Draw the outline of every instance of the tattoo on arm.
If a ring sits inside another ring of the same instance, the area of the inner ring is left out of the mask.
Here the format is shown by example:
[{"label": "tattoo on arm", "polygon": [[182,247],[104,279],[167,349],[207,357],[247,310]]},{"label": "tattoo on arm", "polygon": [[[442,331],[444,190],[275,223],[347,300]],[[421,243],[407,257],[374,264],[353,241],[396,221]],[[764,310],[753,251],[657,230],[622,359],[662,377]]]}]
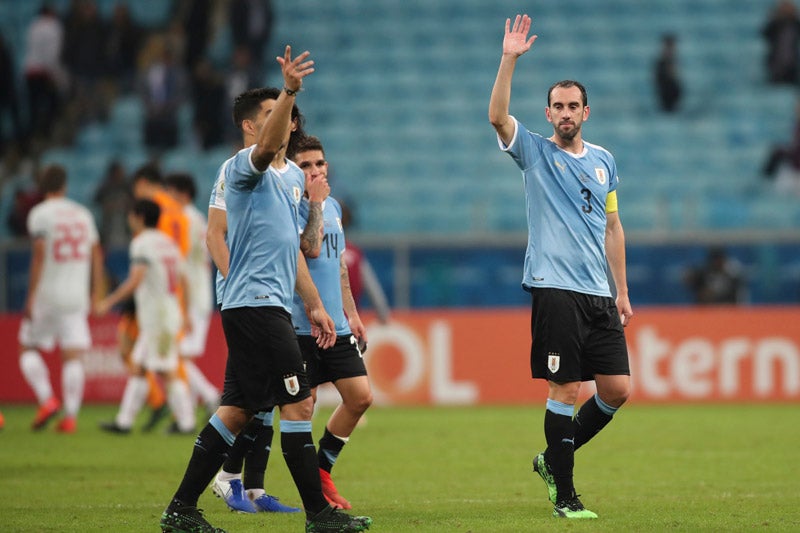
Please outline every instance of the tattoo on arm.
[{"label": "tattoo on arm", "polygon": [[300,247],[304,255],[310,255],[315,258],[319,253],[321,248],[323,215],[322,217],[322,207],[321,202],[309,202],[309,213],[307,223],[301,237]]}]

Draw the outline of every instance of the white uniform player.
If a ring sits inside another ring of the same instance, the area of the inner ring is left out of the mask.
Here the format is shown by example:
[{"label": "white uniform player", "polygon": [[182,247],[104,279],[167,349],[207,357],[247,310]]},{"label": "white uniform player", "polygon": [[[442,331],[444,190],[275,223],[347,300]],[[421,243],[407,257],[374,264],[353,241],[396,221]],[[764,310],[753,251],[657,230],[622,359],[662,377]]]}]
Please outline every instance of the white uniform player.
[{"label": "white uniform player", "polygon": [[178,337],[182,323],[181,309],[178,298],[179,278],[185,266],[179,250],[172,240],[159,230],[150,228],[143,231],[132,240],[129,251],[131,264],[146,264],[145,274],[140,284],[135,288],[134,296],[137,312],[137,322],[140,332],[134,347],[132,356],[134,364],[156,372],[171,372],[176,370],[178,365]]},{"label": "white uniform player", "polygon": [[187,306],[192,326],[192,330],[183,336],[180,347],[180,354],[183,360],[183,365],[192,395],[202,402],[209,414],[215,412],[219,404],[220,392],[206,377],[194,361],[205,353],[208,331],[214,304],[211,281],[211,263],[206,243],[207,223],[205,216],[193,204],[196,194],[196,188],[194,180],[190,174],[176,173],[166,177],[166,187],[171,196],[182,206],[189,223],[189,249],[186,259],[186,272],[188,285]]},{"label": "white uniform player", "polygon": [[178,344],[184,316],[179,297],[179,286],[186,290],[185,265],[179,249],[172,239],[156,228],[160,212],[158,205],[149,200],[137,200],[129,216],[129,221],[134,237],[129,247],[130,271],[127,279],[97,306],[98,314],[105,314],[114,305],[133,295],[137,310],[136,315],[139,334],[132,351],[132,360],[134,371],[128,380],[116,419],[112,422],[100,424],[102,429],[119,433],[129,432],[146,399],[148,384],[145,374],[147,370],[155,372],[168,382],[168,404],[176,418],[178,430],[186,433],[194,431],[194,413],[187,384],[177,376],[179,352]]},{"label": "white uniform player", "polygon": [[31,210],[27,222],[33,245],[28,295],[24,316],[19,333],[21,371],[34,392],[40,407],[33,424],[33,430],[42,429],[61,408],[61,402],[54,394],[47,367],[39,350],[50,351],[59,346],[63,359],[62,384],[65,416],[57,428],[64,432],[73,432],[76,428],[76,419],[83,397],[84,373],[80,355],[92,345],[87,317],[90,309],[90,278],[97,286],[102,267],[97,228],[89,210],[66,197],[66,174],[63,168],[54,165],[46,168],[42,173],[41,184],[46,199]]}]

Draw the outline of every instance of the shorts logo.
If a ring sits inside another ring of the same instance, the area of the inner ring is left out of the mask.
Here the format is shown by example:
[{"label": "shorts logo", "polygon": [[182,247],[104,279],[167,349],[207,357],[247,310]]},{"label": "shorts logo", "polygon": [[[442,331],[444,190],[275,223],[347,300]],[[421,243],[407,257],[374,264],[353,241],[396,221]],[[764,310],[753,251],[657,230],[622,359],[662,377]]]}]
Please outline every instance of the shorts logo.
[{"label": "shorts logo", "polygon": [[297,395],[300,389],[298,377],[294,374],[284,375],[284,381],[285,387],[288,393],[293,396]]},{"label": "shorts logo", "polygon": [[548,352],[548,368],[551,373],[557,373],[560,367],[560,354],[557,352]]}]

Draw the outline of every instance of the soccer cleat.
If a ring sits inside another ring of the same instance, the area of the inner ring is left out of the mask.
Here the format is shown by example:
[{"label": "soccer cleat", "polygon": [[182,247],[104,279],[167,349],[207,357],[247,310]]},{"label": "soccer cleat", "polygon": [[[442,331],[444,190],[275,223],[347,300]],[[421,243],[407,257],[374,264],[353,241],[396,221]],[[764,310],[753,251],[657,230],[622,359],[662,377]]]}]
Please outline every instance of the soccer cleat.
[{"label": "soccer cleat", "polygon": [[63,433],[71,434],[76,432],[77,428],[77,423],[75,417],[67,416],[61,419],[56,429],[58,432]]},{"label": "soccer cleat", "polygon": [[223,529],[214,527],[205,520],[201,510],[196,507],[183,506],[176,508],[167,508],[161,516],[160,526],[163,533],[226,533]]},{"label": "soccer cleat", "polygon": [[331,477],[330,472],[329,472],[321,468],[319,470],[323,494],[328,502],[335,508],[346,509],[352,509],[350,502],[340,495]]},{"label": "soccer cleat", "polygon": [[142,428],[142,432],[150,432],[166,417],[169,412],[168,406],[164,402],[160,407],[152,409],[150,416],[146,424]]},{"label": "soccer cleat", "polygon": [[299,508],[288,506],[280,503],[278,498],[267,494],[263,494],[251,502],[258,512],[290,513],[296,513],[302,510]]},{"label": "soccer cleat", "polygon": [[557,491],[554,479],[545,460],[544,453],[538,453],[533,460],[533,469],[542,479],[545,483],[548,491],[548,496],[550,501],[555,504],[557,497]]},{"label": "soccer cleat", "polygon": [[100,422],[98,427],[102,430],[106,432],[113,433],[121,435],[126,435],[130,433],[131,429],[122,427],[117,424],[115,420],[110,422]]},{"label": "soccer cleat", "polygon": [[573,492],[572,497],[557,502],[554,507],[553,516],[562,518],[577,519],[594,519],[599,518],[597,514],[585,508],[580,500],[578,495]]},{"label": "soccer cleat", "polygon": [[218,497],[224,500],[227,506],[233,511],[243,513],[254,513],[258,512],[256,508],[246,495],[243,487],[241,479],[234,478],[229,481],[221,481],[218,474],[212,484],[212,492]]},{"label": "soccer cleat", "polygon": [[35,418],[32,424],[32,430],[37,431],[43,429],[51,419],[57,415],[61,407],[60,401],[54,395],[38,408],[38,410]]},{"label": "soccer cleat", "polygon": [[329,506],[307,521],[306,522],[306,533],[336,533],[359,532],[368,530],[373,521],[370,517],[362,516],[351,516],[333,507]]}]

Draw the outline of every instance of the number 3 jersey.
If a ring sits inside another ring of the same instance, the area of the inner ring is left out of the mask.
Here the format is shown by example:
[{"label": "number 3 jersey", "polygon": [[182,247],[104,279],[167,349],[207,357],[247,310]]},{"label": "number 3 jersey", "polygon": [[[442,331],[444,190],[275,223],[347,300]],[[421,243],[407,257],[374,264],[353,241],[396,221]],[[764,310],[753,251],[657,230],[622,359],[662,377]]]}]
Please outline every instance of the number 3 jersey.
[{"label": "number 3 jersey", "polygon": [[30,212],[27,221],[29,234],[35,239],[44,239],[45,247],[43,267],[35,298],[35,306],[43,310],[53,310],[63,312],[89,312],[90,281],[92,249],[98,240],[97,229],[90,211],[81,205],[65,197],[49,198],[37,205]]},{"label": "number 3 jersey", "polygon": [[159,230],[148,228],[139,233],[130,243],[129,252],[131,265],[141,264],[146,266],[145,276],[134,292],[137,321],[140,328],[149,332],[163,331],[177,333],[180,328],[182,318],[178,297],[178,287],[184,267],[184,261],[180,251],[172,239]]},{"label": "number 3 jersey", "polygon": [[561,149],[552,141],[528,130],[514,118],[516,127],[514,135],[508,146],[504,146],[498,135],[499,147],[511,156],[522,171],[528,222],[528,241],[524,265],[523,288],[545,287],[562,289],[599,296],[611,296],[606,272],[605,237],[607,207],[613,211],[611,202],[607,203],[610,194],[613,201],[619,180],[613,156],[603,148],[584,141],[584,150],[578,155]]},{"label": "number 3 jersey", "polygon": [[[345,250],[345,241],[341,217],[341,206],[334,198],[329,196],[322,204],[323,218],[323,237],[320,253],[317,258],[306,258],[310,274],[319,293],[326,311],[334,322],[338,336],[349,335],[351,331],[343,309],[340,269],[340,263],[341,257]],[[311,335],[311,326],[304,308],[303,300],[295,292],[293,301],[292,320],[298,335]],[[309,203],[307,198],[303,198],[299,206],[300,227],[304,228],[308,219]]]}]

